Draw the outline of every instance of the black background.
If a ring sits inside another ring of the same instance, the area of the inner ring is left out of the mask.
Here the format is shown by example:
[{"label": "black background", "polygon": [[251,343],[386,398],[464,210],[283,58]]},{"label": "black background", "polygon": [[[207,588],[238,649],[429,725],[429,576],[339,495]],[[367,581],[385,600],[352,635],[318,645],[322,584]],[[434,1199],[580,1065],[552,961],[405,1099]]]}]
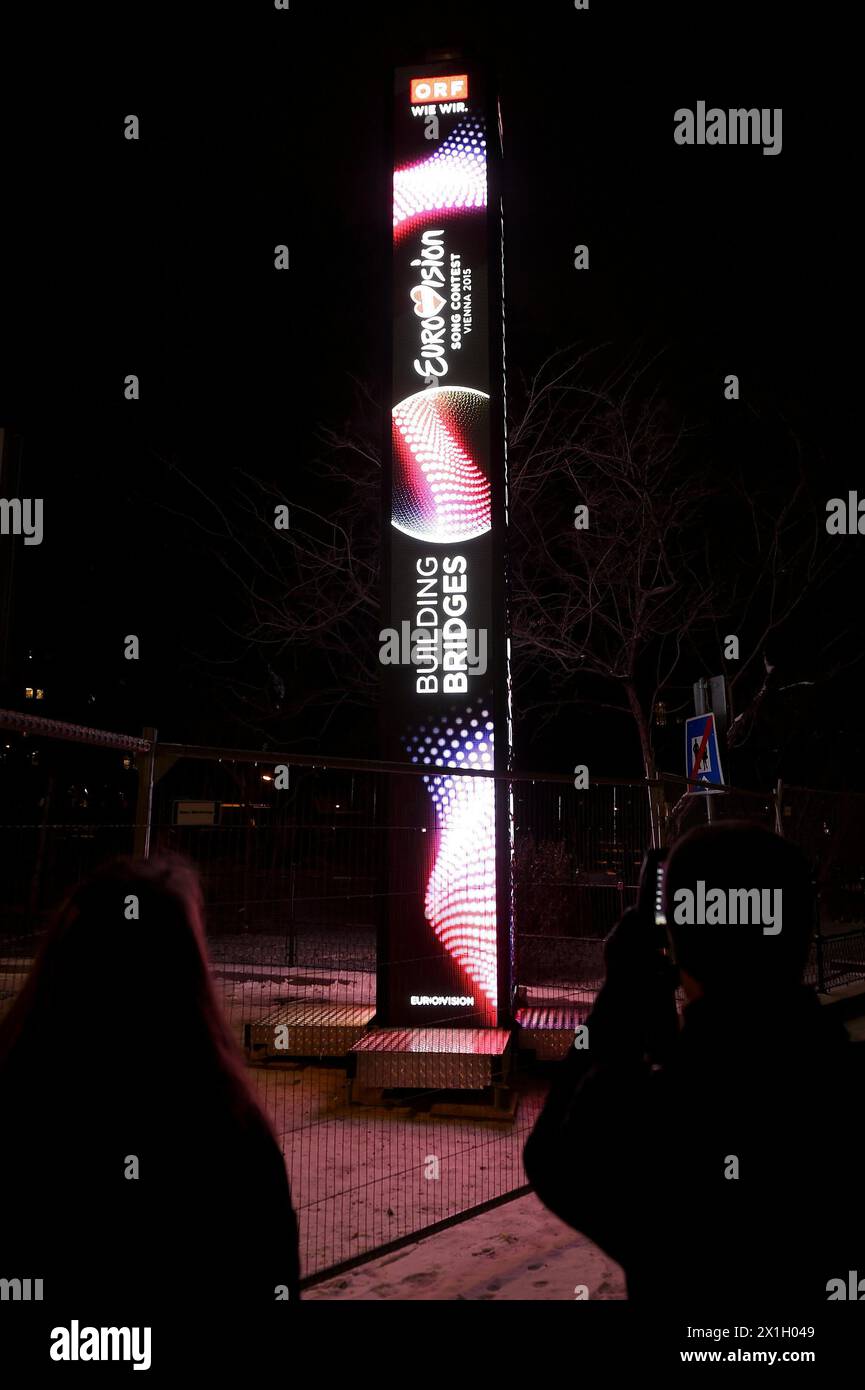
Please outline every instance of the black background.
[{"label": "black background", "polygon": [[[566,0],[510,9],[494,4],[342,5],[294,0],[288,13],[263,3],[68,16],[68,33],[51,21],[42,50],[32,38],[5,49],[1,419],[25,438],[21,494],[46,498],[46,541],[17,559],[14,650],[37,647],[64,696],[48,713],[128,729],[155,723],[164,737],[233,741],[239,730],[214,694],[209,657],[225,655],[243,606],[187,517],[190,501],[172,466],[215,493],[239,465],[318,503],[316,431],[347,418],[358,376],[383,400],[387,376],[380,308],[388,258],[389,172],[384,154],[392,66],[450,45],[478,53],[499,71],[504,122],[509,367],[515,379],[567,342],[663,342],[684,409],[712,419],[720,411],[718,380],[737,371],[748,411],[781,410],[814,449],[815,486],[822,496],[843,495],[859,482],[856,271],[854,75],[847,12],[841,5],[715,4],[692,6],[600,3],[580,13]],[[808,737],[784,749],[784,776],[861,783],[861,665],[815,696]],[[784,108],[784,149],[776,158],[749,148],[680,148],[671,139],[675,108],[708,104]],[[602,723],[585,724],[611,775],[637,773],[636,747]],[[328,747],[368,755],[378,752],[376,722],[330,725]],[[849,538],[850,570],[831,600],[859,612],[860,539]],[[529,765],[572,766],[557,742],[522,750]],[[119,637],[139,633],[149,656],[131,673]],[[316,747],[317,731],[300,723],[282,734],[293,747]],[[144,400],[125,404],[121,384],[130,370],[142,376]],[[573,245],[591,245],[591,273],[573,272]],[[140,142],[123,139],[123,117],[134,111],[143,122]],[[290,244],[292,271],[273,271],[273,246]],[[299,653],[295,669],[316,680],[316,659]],[[804,608],[800,641],[820,615]],[[754,447],[754,476],[772,466]]]}]

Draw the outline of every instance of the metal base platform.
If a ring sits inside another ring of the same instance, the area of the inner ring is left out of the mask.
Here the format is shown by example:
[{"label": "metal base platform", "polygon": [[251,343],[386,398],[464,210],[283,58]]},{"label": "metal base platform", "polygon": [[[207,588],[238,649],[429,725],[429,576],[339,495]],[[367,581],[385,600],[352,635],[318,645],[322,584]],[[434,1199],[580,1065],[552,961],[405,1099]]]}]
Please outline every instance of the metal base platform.
[{"label": "metal base platform", "polygon": [[592,1006],[589,1002],[565,1005],[539,1005],[520,1008],[515,1015],[518,1045],[522,1049],[534,1051],[537,1061],[558,1061],[567,1055],[568,1048],[573,1045],[576,1029],[586,1021]]},{"label": "metal base platform", "polygon": [[428,1028],[373,1029],[356,1042],[350,1050],[353,1064],[353,1095],[390,1090],[440,1090],[483,1091],[503,1085],[510,1062],[510,1031],[506,1029]]},{"label": "metal base platform", "polygon": [[244,1044],[250,1061],[288,1060],[302,1058],[346,1057],[364,1034],[375,1015],[375,1006],[363,1005],[300,1002],[277,1007],[255,1021],[244,1023]]}]

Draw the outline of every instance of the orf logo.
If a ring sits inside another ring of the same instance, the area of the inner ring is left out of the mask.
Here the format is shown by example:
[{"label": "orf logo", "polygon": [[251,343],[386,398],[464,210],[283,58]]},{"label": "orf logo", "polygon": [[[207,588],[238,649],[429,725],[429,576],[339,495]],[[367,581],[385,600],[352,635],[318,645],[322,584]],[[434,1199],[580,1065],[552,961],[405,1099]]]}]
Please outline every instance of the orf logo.
[{"label": "orf logo", "polygon": [[445,101],[466,100],[468,96],[468,75],[463,75],[429,78],[411,79],[411,104]]},{"label": "orf logo", "polygon": [[447,302],[432,286],[417,286],[410,293],[415,306],[415,314],[424,319],[437,316]]}]

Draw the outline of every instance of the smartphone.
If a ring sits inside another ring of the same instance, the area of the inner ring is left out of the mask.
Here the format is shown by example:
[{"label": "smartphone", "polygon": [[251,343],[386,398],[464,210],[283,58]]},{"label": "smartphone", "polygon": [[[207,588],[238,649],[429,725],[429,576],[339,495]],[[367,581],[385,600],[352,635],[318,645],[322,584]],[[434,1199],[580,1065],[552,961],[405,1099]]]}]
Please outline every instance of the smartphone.
[{"label": "smartphone", "polygon": [[654,919],[657,926],[667,928],[667,918],[665,913],[663,891],[666,866],[666,860],[661,860],[656,867],[655,904],[655,912]]},{"label": "smartphone", "polygon": [[666,928],[667,921],[664,909],[663,888],[664,884],[665,864],[668,852],[666,848],[654,849],[646,851],[641,871],[637,905],[644,918],[659,928]]}]

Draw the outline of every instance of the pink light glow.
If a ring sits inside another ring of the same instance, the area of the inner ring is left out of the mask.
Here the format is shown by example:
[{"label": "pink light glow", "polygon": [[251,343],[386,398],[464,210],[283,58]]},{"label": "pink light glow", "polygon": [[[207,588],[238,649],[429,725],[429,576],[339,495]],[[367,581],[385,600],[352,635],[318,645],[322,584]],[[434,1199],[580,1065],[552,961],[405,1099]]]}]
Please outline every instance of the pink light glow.
[{"label": "pink light glow", "polygon": [[431,388],[406,399],[393,409],[393,526],[411,536],[437,543],[463,542],[486,533],[491,525],[490,482],[468,453],[467,432],[488,407],[488,396],[462,388],[451,389]]},{"label": "pink light glow", "polygon": [[486,207],[487,198],[486,144],[482,120],[474,116],[467,116],[430,157],[418,163],[395,170],[393,222],[395,238],[400,239],[429,213],[445,214]]},{"label": "pink light glow", "polygon": [[[460,775],[452,777],[444,773],[424,778],[433,801],[438,832],[435,860],[425,891],[425,915],[436,936],[487,1001],[491,1022],[495,1022],[497,995],[496,876],[495,849],[495,784],[491,779]],[[406,739],[414,762],[421,760],[444,769],[461,768],[460,755],[423,737],[422,731]],[[464,746],[477,752],[471,770],[493,770],[493,732],[487,728],[474,730],[470,726],[461,730]]]}]

